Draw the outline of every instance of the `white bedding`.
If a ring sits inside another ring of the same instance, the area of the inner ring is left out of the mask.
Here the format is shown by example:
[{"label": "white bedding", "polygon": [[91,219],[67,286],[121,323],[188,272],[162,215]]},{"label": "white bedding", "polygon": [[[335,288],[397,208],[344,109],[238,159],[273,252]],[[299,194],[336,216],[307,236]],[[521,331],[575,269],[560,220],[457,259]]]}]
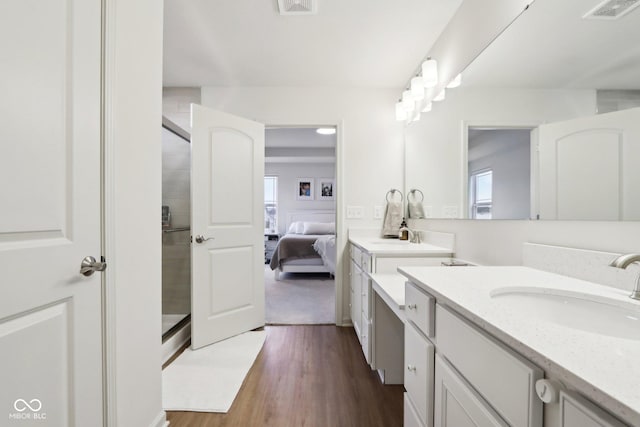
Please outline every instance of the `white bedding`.
[{"label": "white bedding", "polygon": [[335,275],[336,259],[336,252],[335,235],[322,235],[317,238],[313,246],[316,251],[321,256],[322,260],[327,268],[331,274]]}]

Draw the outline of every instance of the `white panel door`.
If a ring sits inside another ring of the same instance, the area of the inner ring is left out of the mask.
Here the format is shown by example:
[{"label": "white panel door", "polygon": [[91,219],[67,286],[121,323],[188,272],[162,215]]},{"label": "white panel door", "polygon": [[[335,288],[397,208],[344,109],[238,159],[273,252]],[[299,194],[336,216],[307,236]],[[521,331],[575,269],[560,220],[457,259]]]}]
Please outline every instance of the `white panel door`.
[{"label": "white panel door", "polygon": [[640,220],[640,198],[636,197],[640,189],[640,170],[635,163],[640,155],[640,108],[627,110],[543,125],[539,126],[539,205],[540,219],[605,220]]},{"label": "white panel door", "polygon": [[264,325],[264,194],[264,125],[253,121],[196,105],[192,105],[192,250],[192,348],[196,349]]},{"label": "white panel door", "polygon": [[86,256],[100,257],[100,136],[101,2],[97,0],[23,0],[0,2],[0,147],[0,424],[4,426],[44,425],[51,426],[97,426],[103,423],[102,382],[101,273],[85,277],[79,273],[82,259]]}]

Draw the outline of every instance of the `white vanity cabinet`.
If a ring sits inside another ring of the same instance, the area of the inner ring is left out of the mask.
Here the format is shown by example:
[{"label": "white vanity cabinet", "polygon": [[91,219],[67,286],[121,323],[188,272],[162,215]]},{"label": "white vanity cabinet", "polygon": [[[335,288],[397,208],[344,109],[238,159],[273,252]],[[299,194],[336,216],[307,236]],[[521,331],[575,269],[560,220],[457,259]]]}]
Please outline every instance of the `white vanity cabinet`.
[{"label": "white vanity cabinet", "polygon": [[404,327],[404,384],[406,391],[405,395],[404,414],[405,421],[411,418],[413,424],[425,427],[433,427],[434,389],[434,373],[435,347],[432,341],[434,335],[435,305],[435,299],[408,281],[405,285],[405,303],[406,321]]},{"label": "white vanity cabinet", "polygon": [[559,399],[547,405],[546,409],[536,393],[536,382],[544,378],[545,374],[539,367],[452,308],[450,301],[429,294],[429,287],[407,281],[405,285],[405,374],[404,418],[406,426],[437,427],[499,427],[622,427],[627,426],[573,390],[558,389]]},{"label": "white vanity cabinet", "polygon": [[435,363],[435,407],[434,422],[436,426],[447,427],[509,427],[490,406],[441,355],[437,355]]},{"label": "white vanity cabinet", "polygon": [[350,253],[351,257],[350,266],[350,298],[351,318],[358,338],[361,344],[365,358],[369,364],[371,358],[371,325],[369,296],[371,291],[371,287],[369,275],[370,256],[354,245],[350,245]]},{"label": "white vanity cabinet", "polygon": [[371,274],[397,274],[398,266],[440,266],[442,261],[451,261],[452,251],[426,244],[422,245],[416,244],[389,244],[381,239],[371,239],[357,244],[351,243],[349,247],[350,259],[350,313],[352,322],[366,359],[373,369],[378,370],[382,381],[387,384],[401,384],[403,380],[403,320],[398,318],[375,294],[372,288]]},{"label": "white vanity cabinet", "polygon": [[[438,354],[451,364],[450,374],[444,374],[448,366],[442,362],[441,379],[456,373],[460,374],[459,388],[464,388],[467,383],[472,387],[466,393],[474,406],[492,408],[499,417],[486,425],[507,425],[515,427],[541,427],[543,422],[543,410],[542,403],[536,395],[535,386],[536,381],[543,378],[543,371],[485,333],[479,330],[458,315],[443,306],[436,304],[435,334]],[[442,388],[436,387],[436,420],[442,419],[445,414],[446,405],[438,404],[438,393],[442,402]],[[491,420],[496,417],[483,410],[479,411]],[[478,392],[474,400],[472,391]]]},{"label": "white vanity cabinet", "polygon": [[624,424],[614,418],[610,415],[599,408],[595,405],[575,394],[570,392],[561,391],[559,399],[560,409],[560,414],[559,419],[560,423],[560,427],[624,427]]},{"label": "white vanity cabinet", "polygon": [[535,394],[535,382],[544,376],[541,370],[480,331],[446,308],[436,303],[436,299],[417,285],[407,281],[405,288],[405,308],[407,320],[405,324],[405,387],[406,391],[405,418],[412,418],[412,409],[419,417],[424,427],[502,426],[525,427],[542,427],[542,404]]}]

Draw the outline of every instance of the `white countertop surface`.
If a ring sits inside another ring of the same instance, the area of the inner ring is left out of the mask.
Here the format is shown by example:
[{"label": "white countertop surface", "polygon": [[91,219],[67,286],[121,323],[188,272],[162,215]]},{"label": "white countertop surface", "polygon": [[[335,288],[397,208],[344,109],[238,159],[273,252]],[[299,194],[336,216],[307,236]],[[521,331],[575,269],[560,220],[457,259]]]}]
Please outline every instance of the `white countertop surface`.
[{"label": "white countertop surface", "polygon": [[452,249],[433,245],[428,243],[411,243],[407,241],[401,241],[397,239],[386,239],[370,237],[350,237],[349,241],[359,247],[366,252],[373,255],[398,256],[443,256],[448,257],[453,255]]},{"label": "white countertop surface", "polygon": [[384,274],[374,274],[370,274],[372,281],[374,291],[378,294],[398,317],[404,322],[405,318],[404,310],[405,304],[405,283],[407,279],[406,277],[398,273]]},{"label": "white countertop surface", "polygon": [[[490,293],[497,288],[514,286],[523,287],[551,288],[562,291],[577,292],[606,297],[631,306],[635,312],[636,302],[628,298],[629,291],[614,288],[525,267],[485,267],[463,268],[437,267],[398,267],[399,272],[434,296],[440,304],[449,306],[541,367],[546,373],[564,382],[624,421],[640,427],[640,340],[600,334],[547,321],[536,320],[509,306],[506,301],[499,298],[491,298]],[[636,305],[640,314],[640,303]]]}]

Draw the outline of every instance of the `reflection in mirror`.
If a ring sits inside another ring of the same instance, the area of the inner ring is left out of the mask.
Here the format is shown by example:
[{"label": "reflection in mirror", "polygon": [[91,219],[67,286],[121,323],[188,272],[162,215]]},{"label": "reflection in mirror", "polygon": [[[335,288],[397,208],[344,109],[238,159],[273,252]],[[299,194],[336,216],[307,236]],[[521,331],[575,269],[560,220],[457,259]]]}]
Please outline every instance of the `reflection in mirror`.
[{"label": "reflection in mirror", "polygon": [[[425,210],[434,217],[483,218],[501,219],[640,220],[640,170],[637,166],[640,155],[640,32],[640,7],[616,18],[596,19],[583,16],[597,5],[601,0],[537,0],[463,72],[462,86],[447,91],[447,100],[434,104],[433,110],[406,128],[406,186],[423,190]],[[478,191],[480,173],[492,170],[491,196]],[[529,150],[523,141],[530,134]]]},{"label": "reflection in mirror", "polygon": [[530,146],[531,134],[530,129],[486,128],[468,127],[468,193],[469,219],[528,219],[530,214],[531,151]]}]

